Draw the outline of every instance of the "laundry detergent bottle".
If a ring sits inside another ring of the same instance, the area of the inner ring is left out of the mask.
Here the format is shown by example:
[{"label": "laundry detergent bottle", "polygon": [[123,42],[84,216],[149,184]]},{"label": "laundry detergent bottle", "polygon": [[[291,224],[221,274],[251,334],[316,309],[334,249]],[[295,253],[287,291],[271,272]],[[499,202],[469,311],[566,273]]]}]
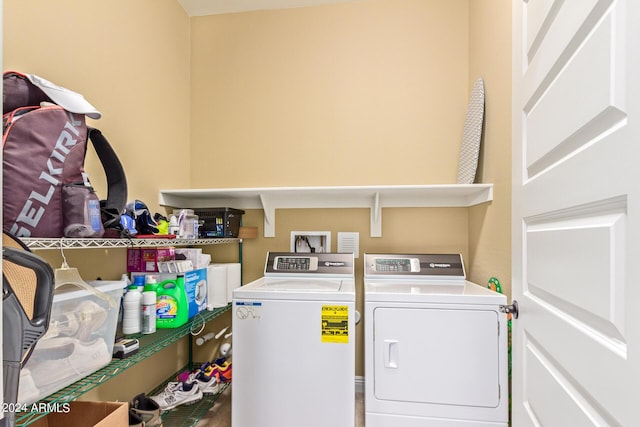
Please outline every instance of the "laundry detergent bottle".
[{"label": "laundry detergent bottle", "polygon": [[176,328],[185,324],[188,320],[189,311],[185,288],[184,276],[178,276],[177,278],[163,281],[157,284],[156,291],[156,328]]}]

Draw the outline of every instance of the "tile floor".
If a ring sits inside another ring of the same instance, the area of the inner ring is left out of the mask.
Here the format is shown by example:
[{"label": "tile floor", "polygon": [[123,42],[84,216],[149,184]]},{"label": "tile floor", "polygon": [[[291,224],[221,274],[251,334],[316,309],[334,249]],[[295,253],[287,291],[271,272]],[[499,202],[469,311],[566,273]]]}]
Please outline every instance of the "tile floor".
[{"label": "tile floor", "polygon": [[[199,421],[196,427],[231,427],[231,393],[232,387],[229,387],[218,399],[214,405],[209,411],[205,417]],[[355,427],[364,427],[364,407],[363,392],[356,392],[356,416]]]}]

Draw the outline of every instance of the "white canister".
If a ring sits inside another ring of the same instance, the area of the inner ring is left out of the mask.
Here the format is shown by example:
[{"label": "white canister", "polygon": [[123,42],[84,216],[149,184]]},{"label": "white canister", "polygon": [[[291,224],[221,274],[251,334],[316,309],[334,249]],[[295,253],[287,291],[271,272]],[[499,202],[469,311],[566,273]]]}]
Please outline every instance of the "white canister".
[{"label": "white canister", "polygon": [[[178,211],[178,222],[179,228],[178,237],[185,239],[194,239],[198,237],[198,217],[192,209],[182,209]],[[174,209],[174,215],[177,213]]]},{"label": "white canister", "polygon": [[123,317],[122,332],[126,335],[140,333],[141,331],[141,302],[142,296],[136,285],[131,285],[128,289],[123,299]]}]

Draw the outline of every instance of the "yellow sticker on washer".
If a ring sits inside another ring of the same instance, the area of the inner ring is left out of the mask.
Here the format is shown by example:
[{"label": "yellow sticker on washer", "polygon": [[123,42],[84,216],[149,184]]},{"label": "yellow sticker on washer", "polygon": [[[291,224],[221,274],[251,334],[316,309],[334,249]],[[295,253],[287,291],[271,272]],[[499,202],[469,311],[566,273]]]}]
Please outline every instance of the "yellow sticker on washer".
[{"label": "yellow sticker on washer", "polygon": [[349,317],[348,306],[322,306],[321,325],[321,342],[326,343],[349,343]]}]

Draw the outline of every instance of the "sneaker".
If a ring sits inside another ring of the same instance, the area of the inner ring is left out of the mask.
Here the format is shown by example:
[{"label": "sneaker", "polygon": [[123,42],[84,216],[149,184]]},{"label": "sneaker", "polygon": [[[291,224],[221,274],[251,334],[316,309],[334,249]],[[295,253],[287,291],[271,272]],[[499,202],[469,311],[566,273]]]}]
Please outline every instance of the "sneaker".
[{"label": "sneaker", "polygon": [[209,362],[205,362],[199,367],[192,371],[184,371],[177,375],[176,377],[176,381],[181,382],[192,382],[190,379],[191,376],[194,376],[201,372],[205,373],[206,369],[212,364]]},{"label": "sneaker", "polygon": [[221,357],[217,359],[213,362],[213,364],[221,366],[225,366],[229,363],[225,357]]},{"label": "sneaker", "polygon": [[79,327],[77,320],[74,313],[70,312],[71,313],[61,313],[51,317],[48,330],[41,339],[42,340],[53,338],[60,336],[66,336],[73,337],[77,334]]},{"label": "sneaker", "polygon": [[223,361],[225,362],[219,364],[214,362],[207,362],[199,369],[202,370],[206,374],[210,376],[214,373],[218,371],[223,371],[227,369],[230,365],[230,363],[226,361]]},{"label": "sneaker", "polygon": [[161,411],[157,402],[148,397],[145,393],[141,393],[133,398],[130,403],[130,412],[134,413],[142,419],[145,427],[158,427],[162,425],[162,421],[160,415]]},{"label": "sneaker", "polygon": [[108,318],[108,312],[106,308],[93,301],[85,300],[80,303],[74,310],[78,325],[78,332],[73,336],[81,341],[88,341],[97,336],[95,334],[104,329],[103,326]]},{"label": "sneaker", "polygon": [[102,337],[91,343],[84,343],[74,338],[66,337],[57,337],[39,341],[27,364],[37,387],[43,390],[48,388],[65,386],[107,365],[112,360],[112,355]]},{"label": "sneaker", "polygon": [[220,387],[217,378],[214,376],[208,376],[202,371],[189,375],[189,382],[197,382],[199,388],[203,394],[216,394],[219,390]]},{"label": "sneaker", "polygon": [[231,382],[232,378],[232,369],[230,365],[225,371],[219,371],[216,375],[216,377],[220,383],[226,383]]},{"label": "sneaker", "polygon": [[189,379],[191,375],[193,375],[194,374],[190,371],[184,371],[182,372],[176,376],[176,381],[179,382],[189,382]]},{"label": "sneaker", "polygon": [[166,387],[165,390],[158,395],[149,397],[157,403],[161,411],[168,411],[180,405],[194,403],[202,399],[203,395],[198,386],[197,382],[192,383],[180,382],[169,382]]},{"label": "sneaker", "polygon": [[141,417],[130,409],[129,412],[129,417],[128,426],[131,427],[145,427],[145,424]]},{"label": "sneaker", "polygon": [[205,373],[206,375],[211,376],[217,378],[219,383],[223,383],[230,382],[232,377],[232,364],[228,362],[224,362],[223,365],[212,364],[206,368]]}]

